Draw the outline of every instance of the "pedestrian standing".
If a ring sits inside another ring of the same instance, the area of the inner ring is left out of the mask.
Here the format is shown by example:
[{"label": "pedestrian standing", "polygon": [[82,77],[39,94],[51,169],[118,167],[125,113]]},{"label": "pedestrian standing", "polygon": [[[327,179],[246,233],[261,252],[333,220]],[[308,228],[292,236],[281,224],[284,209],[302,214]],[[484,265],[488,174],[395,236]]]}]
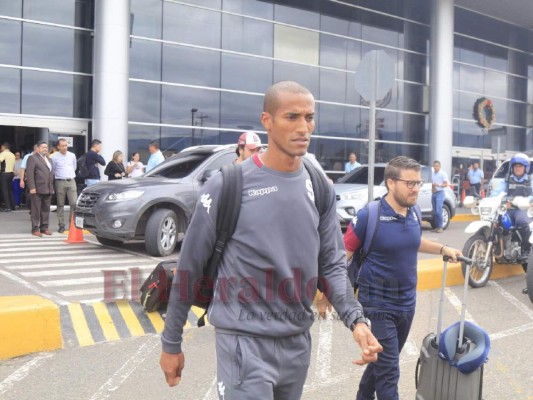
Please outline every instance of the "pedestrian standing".
[{"label": "pedestrian standing", "polygon": [[91,149],[86,153],[86,157],[85,161],[88,171],[88,175],[85,181],[86,186],[88,187],[95,184],[100,182],[100,172],[98,166],[98,164],[105,166],[106,164],[104,159],[99,153],[101,150],[102,141],[96,139],[91,142]]},{"label": "pedestrian standing", "polygon": [[128,177],[135,178],[135,177],[139,177],[143,175],[144,166],[142,162],[140,162],[140,155],[137,151],[132,155],[132,159],[127,165],[127,171]]},{"label": "pedestrian standing", "polygon": [[483,187],[484,179],[484,175],[483,171],[479,168],[479,164],[476,162],[474,162],[471,169],[468,172],[467,177],[474,192],[473,195],[477,196],[481,196],[481,188]]},{"label": "pedestrian standing", "polygon": [[24,190],[26,205],[30,210],[29,212],[31,215],[31,196],[27,187],[27,178],[26,174],[27,162],[30,156],[38,153],[38,144],[34,144],[32,153],[27,153],[24,157],[21,164],[20,171],[20,188]]},{"label": "pedestrian standing", "polygon": [[77,198],[77,186],[75,181],[77,164],[75,153],[68,151],[68,143],[66,139],[59,139],[57,145],[58,150],[52,160],[54,173],[55,191],[57,203],[58,233],[63,233],[65,230],[65,220],[64,215],[65,197],[67,197],[70,210],[68,222],[72,221],[73,213]]},{"label": "pedestrian standing", "polygon": [[123,153],[117,150],[113,154],[112,160],[108,164],[104,172],[105,175],[108,176],[108,180],[116,180],[121,179],[126,176],[126,172],[123,163]]},{"label": "pedestrian standing", "polygon": [[12,184],[14,177],[15,159],[15,155],[11,152],[9,143],[5,142],[0,147],[0,181],[1,191],[5,208],[1,211],[6,212],[10,212],[15,210],[15,204]]},{"label": "pedestrian standing", "polygon": [[[417,277],[417,252],[446,255],[455,262],[460,251],[422,237],[421,224],[414,209],[422,183],[419,162],[400,155],[390,161],[385,169],[384,178],[388,192],[386,196],[379,200],[380,216],[372,242],[372,249],[364,258],[357,277],[358,288],[358,300],[363,306],[365,315],[371,322],[371,330],[383,348],[376,363],[369,364],[361,379],[356,399],[361,400],[379,399],[398,400],[398,383],[400,375],[399,356],[408,336],[415,312]],[[359,252],[364,241],[369,214],[366,206],[360,210],[347,229],[344,238],[348,259]]]},{"label": "pedestrian standing", "polygon": [[40,142],[38,145],[38,153],[31,156],[28,159],[26,172],[29,191],[32,198],[31,203],[31,211],[32,235],[40,237],[44,234],[48,236],[52,234],[49,228],[49,220],[51,197],[54,191],[53,180],[53,166],[51,160],[47,157],[48,151],[48,146],[46,142]]},{"label": "pedestrian standing", "polygon": [[[235,232],[228,242],[218,267],[218,277],[213,301],[208,310],[209,322],[216,328],[217,384],[219,399],[300,399],[310,362],[311,340],[309,329],[314,319],[312,306],[318,275],[324,278],[330,290],[330,300],[347,328],[352,329],[353,336],[362,349],[362,359],[355,361],[359,365],[375,361],[381,348],[369,330],[368,322],[353,294],[346,271],[346,256],[342,243],[342,236],[336,214],[334,190],[329,190],[328,210],[321,218],[315,204],[311,179],[301,160],[307,151],[314,128],[315,101],[309,90],[294,82],[284,81],[271,86],[266,93],[261,121],[268,135],[268,147],[265,153],[254,155],[241,164],[243,181],[242,202]],[[182,349],[183,330],[192,301],[190,295],[215,246],[217,213],[222,186],[222,174],[215,174],[203,187],[184,240],[169,302],[162,339],[163,347],[160,364],[169,385],[175,387],[180,381],[185,359]],[[257,229],[257,215],[268,215],[268,222]],[[290,286],[291,296],[285,292],[286,285]]]},{"label": "pedestrian standing", "polygon": [[250,132],[245,132],[239,137],[236,150],[237,158],[234,162],[239,164],[260,151],[262,146],[261,141],[258,135],[254,132],[248,131]]},{"label": "pedestrian standing", "polygon": [[146,172],[150,171],[165,160],[164,156],[161,151],[159,147],[159,143],[156,141],[152,141],[149,145],[149,151],[151,155],[150,155],[146,168]]},{"label": "pedestrian standing", "polygon": [[441,170],[441,164],[438,160],[433,162],[432,181],[432,202],[433,216],[435,224],[433,231],[437,233],[443,233],[443,207],[445,195],[444,188],[449,186],[448,176],[445,171]]},{"label": "pedestrian standing", "polygon": [[354,170],[361,166],[362,165],[358,162],[357,161],[357,157],[355,153],[353,152],[349,154],[349,159],[345,166],[345,173],[349,173]]},{"label": "pedestrian standing", "polygon": [[13,177],[12,185],[14,198],[15,208],[17,208],[21,205],[22,201],[22,190],[20,186],[20,182],[21,166],[22,162],[21,155],[20,151],[16,151],[15,153],[14,179]]}]

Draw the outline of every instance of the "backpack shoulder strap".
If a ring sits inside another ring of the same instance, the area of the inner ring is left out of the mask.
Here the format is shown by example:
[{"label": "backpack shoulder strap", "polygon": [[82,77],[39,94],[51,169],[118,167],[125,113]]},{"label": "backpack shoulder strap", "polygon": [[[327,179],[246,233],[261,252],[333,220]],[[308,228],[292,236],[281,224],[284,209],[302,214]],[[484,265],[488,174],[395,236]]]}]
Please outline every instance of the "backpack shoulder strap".
[{"label": "backpack shoulder strap", "polygon": [[381,210],[380,204],[380,200],[374,200],[367,204],[368,210],[368,219],[363,242],[362,251],[363,256],[366,257],[370,252],[374,242],[379,225],[379,221]]},{"label": "backpack shoulder strap", "polygon": [[304,156],[301,158],[304,165],[306,169],[310,176],[313,188],[315,204],[321,218],[328,210],[330,191],[330,186],[326,178],[313,164],[313,163]]}]

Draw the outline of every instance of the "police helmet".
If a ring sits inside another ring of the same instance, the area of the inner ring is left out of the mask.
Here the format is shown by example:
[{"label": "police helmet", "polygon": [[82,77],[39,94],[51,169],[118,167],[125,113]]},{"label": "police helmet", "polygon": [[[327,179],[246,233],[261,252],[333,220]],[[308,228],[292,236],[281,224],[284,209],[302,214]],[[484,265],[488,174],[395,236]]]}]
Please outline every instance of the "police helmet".
[{"label": "police helmet", "polygon": [[517,153],[510,161],[510,167],[511,173],[512,173],[514,165],[516,164],[520,164],[524,165],[526,170],[525,173],[528,174],[530,166],[529,159],[527,155],[522,153]]}]

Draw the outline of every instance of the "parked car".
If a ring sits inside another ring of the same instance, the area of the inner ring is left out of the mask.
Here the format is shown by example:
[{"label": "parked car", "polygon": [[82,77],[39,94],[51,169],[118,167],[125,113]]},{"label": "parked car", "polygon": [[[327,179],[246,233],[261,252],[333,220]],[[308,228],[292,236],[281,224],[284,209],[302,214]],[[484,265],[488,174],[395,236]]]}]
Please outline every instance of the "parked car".
[{"label": "parked car", "polygon": [[[488,190],[486,193],[490,194],[494,189],[498,187],[501,182],[508,176],[509,172],[509,167],[510,159],[503,161],[501,165],[497,168],[492,177],[488,186]],[[533,168],[530,168],[530,178],[533,178]],[[531,165],[533,165],[533,157],[530,157],[529,160]]]},{"label": "parked car", "polygon": [[[130,240],[144,240],[147,253],[156,256],[165,256],[170,255],[185,232],[195,207],[198,192],[205,182],[224,165],[233,162],[236,158],[236,145],[207,145],[188,148],[174,155],[143,176],[137,178],[133,178],[104,182],[85,188],[79,197],[74,212],[76,226],[87,230],[96,236],[97,240],[104,245],[119,246]],[[307,154],[317,168],[322,169],[313,155]]]},{"label": "parked car", "polygon": [[104,245],[119,246],[124,242],[136,239],[144,240],[147,253],[156,256],[166,256],[171,254],[175,249],[180,233],[184,233],[193,212],[199,190],[205,181],[223,166],[235,160],[235,145],[223,146],[211,145],[191,147],[174,155],[143,176],[134,178],[103,182],[86,188],[79,196],[74,212],[76,226],[87,230],[96,236],[97,240]]},{"label": "parked car", "polygon": [[[360,209],[366,206],[368,202],[368,165],[363,165],[339,179],[334,185],[337,202],[337,215],[340,221],[342,227],[344,230]],[[424,185],[420,188],[418,200],[418,204],[421,208],[423,220],[429,222],[433,228],[436,227],[433,217],[431,198],[432,191],[431,176],[431,168],[426,166],[422,166],[421,174]],[[447,228],[456,211],[456,197],[452,187],[445,187],[445,198],[443,208],[443,229]],[[376,163],[374,170],[374,184],[373,195],[375,199],[381,198],[388,192],[384,182],[384,172],[387,164],[383,163]]]}]

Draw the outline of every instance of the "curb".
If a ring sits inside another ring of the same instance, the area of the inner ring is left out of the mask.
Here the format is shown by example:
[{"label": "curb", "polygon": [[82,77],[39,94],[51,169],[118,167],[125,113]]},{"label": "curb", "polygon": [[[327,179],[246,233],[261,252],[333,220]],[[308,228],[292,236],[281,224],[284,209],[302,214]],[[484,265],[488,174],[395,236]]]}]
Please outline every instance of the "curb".
[{"label": "curb", "polygon": [[475,215],[470,213],[471,214],[456,214],[451,220],[451,222],[469,222],[476,221],[480,219],[479,215]]},{"label": "curb", "polygon": [[[164,311],[145,313],[138,302],[124,300],[110,303],[101,302],[90,304],[73,303],[59,306],[51,301],[38,296],[0,296],[0,360],[41,351],[48,351],[65,348],[92,346],[97,343],[116,341],[126,338],[161,333],[164,326]],[[417,291],[441,288],[443,263],[441,258],[418,260],[418,280]],[[495,264],[490,279],[499,279],[524,274],[521,265],[503,265]],[[464,281],[460,264],[449,263],[447,275],[447,286],[462,285]],[[184,329],[193,328],[204,311],[194,306],[189,313],[189,317]]]},{"label": "curb", "polygon": [[55,350],[64,347],[61,335],[59,307],[51,301],[37,296],[2,296],[0,300],[0,351],[0,359],[10,358],[35,352]]}]

